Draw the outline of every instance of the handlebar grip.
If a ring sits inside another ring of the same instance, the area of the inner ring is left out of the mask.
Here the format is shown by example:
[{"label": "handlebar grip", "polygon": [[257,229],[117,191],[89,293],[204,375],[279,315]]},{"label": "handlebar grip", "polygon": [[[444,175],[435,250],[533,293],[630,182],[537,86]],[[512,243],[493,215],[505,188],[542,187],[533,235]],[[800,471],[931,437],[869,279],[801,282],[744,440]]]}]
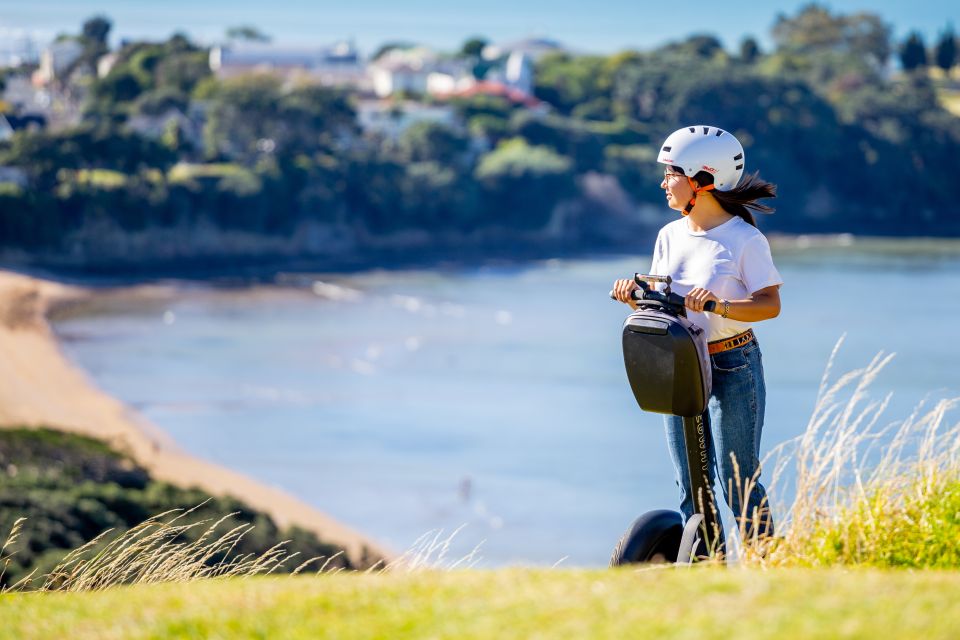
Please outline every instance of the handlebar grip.
[{"label": "handlebar grip", "polygon": [[[643,290],[638,289],[632,290],[630,296],[632,300],[638,301],[642,299]],[[609,291],[609,297],[613,300],[617,300],[617,299],[613,290]]]}]

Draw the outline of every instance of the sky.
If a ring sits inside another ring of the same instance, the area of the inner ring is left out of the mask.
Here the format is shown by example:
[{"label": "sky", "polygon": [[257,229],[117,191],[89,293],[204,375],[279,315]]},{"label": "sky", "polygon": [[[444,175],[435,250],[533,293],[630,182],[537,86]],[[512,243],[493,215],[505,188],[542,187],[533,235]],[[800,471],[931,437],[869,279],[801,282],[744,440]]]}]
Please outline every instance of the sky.
[{"label": "sky", "polygon": [[[221,41],[228,27],[251,24],[272,37],[276,44],[324,46],[343,39],[352,39],[364,54],[389,41],[411,41],[443,50],[456,50],[468,38],[477,34],[495,42],[535,36],[553,38],[573,50],[586,53],[610,53],[628,48],[647,49],[697,33],[712,33],[733,50],[747,34],[757,38],[763,49],[771,46],[769,30],[779,13],[795,14],[807,1],[729,1],[724,2],[619,0],[572,1],[568,0],[489,0],[465,2],[428,0],[283,0],[170,0],[147,2],[131,0],[35,0],[0,0],[0,42],[28,35],[42,45],[59,33],[77,33],[84,20],[95,14],[106,14],[113,22],[112,42],[127,39],[162,39],[179,30],[204,45]],[[898,41],[913,29],[921,32],[930,45],[950,23],[960,29],[960,1],[926,0],[922,3],[887,0],[835,0],[823,3],[835,13],[875,12],[892,25]]]}]

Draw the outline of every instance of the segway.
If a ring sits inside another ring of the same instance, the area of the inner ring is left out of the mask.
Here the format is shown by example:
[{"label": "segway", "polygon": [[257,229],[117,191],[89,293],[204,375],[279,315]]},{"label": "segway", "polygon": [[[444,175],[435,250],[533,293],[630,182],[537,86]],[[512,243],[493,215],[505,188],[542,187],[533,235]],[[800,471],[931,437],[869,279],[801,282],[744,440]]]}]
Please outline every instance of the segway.
[{"label": "segway", "polygon": [[[712,377],[705,331],[687,319],[684,297],[670,291],[671,277],[635,274],[634,278],[639,288],[630,294],[639,306],[624,322],[622,334],[623,352],[627,378],[641,410],[682,417],[685,448],[695,512],[684,525],[681,513],[669,510],[650,511],[637,518],[615,546],[609,566],[637,563],[671,562],[686,563],[709,556],[722,538],[721,526],[715,511],[709,462],[712,439],[702,417],[710,397]],[[649,283],[661,283],[666,286],[662,292],[652,288]],[[711,301],[705,304],[705,311],[714,311],[715,303]]]}]

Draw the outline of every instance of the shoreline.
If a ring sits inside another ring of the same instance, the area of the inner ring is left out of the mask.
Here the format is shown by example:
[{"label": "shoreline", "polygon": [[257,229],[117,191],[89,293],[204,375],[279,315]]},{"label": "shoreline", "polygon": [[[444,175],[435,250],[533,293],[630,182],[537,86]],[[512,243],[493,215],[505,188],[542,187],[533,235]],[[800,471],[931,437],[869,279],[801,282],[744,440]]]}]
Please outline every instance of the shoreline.
[{"label": "shoreline", "polygon": [[[91,288],[117,287],[169,281],[243,285],[254,283],[276,283],[277,277],[294,277],[305,274],[348,274],[376,270],[468,270],[489,266],[522,268],[533,263],[551,260],[602,260],[642,254],[652,249],[655,233],[649,236],[629,236],[618,243],[576,246],[559,244],[536,246],[520,243],[509,243],[491,248],[468,247],[457,252],[443,246],[413,250],[384,248],[346,256],[210,256],[178,261],[138,264],[119,262],[108,265],[57,264],[24,260],[12,260],[0,253],[0,272],[12,272],[43,281],[53,281]],[[859,235],[847,233],[791,233],[764,231],[774,253],[791,254],[820,251],[900,252],[921,250],[933,256],[960,257],[960,237]]]},{"label": "shoreline", "polygon": [[130,456],[155,479],[183,487],[196,487],[214,495],[230,495],[269,515],[279,527],[297,526],[315,533],[321,540],[342,546],[354,562],[365,556],[389,560],[397,556],[369,538],[280,489],[269,486],[235,471],[193,456],[184,451],[162,430],[113,397],[98,389],[84,372],[65,357],[48,321],[49,315],[59,309],[88,299],[97,293],[90,289],[0,270],[0,428],[42,426],[95,438]]}]

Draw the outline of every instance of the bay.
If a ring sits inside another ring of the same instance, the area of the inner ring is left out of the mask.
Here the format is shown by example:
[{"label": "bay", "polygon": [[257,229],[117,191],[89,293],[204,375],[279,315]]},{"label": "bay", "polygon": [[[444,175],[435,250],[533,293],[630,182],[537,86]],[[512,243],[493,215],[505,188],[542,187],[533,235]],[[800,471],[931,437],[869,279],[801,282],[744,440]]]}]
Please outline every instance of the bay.
[{"label": "bay", "polygon": [[[54,321],[66,352],[102,388],[135,408],[189,451],[282,488],[401,552],[426,532],[458,530],[448,554],[455,559],[477,547],[482,566],[517,564],[602,566],[620,534],[635,516],[652,508],[676,508],[677,491],[659,416],[640,412],[625,380],[619,339],[626,308],[607,299],[611,281],[648,268],[649,255],[442,270],[373,271],[357,274],[289,274],[271,286],[223,287],[182,283],[146,290],[136,288],[101,297],[85,312]],[[878,352],[898,354],[870,389],[876,399],[893,392],[886,420],[903,419],[919,402],[960,395],[960,342],[954,337],[960,310],[960,251],[900,242],[832,247],[785,246],[774,255],[785,281],[781,317],[755,325],[762,347],[768,392],[763,451],[800,434],[809,419],[828,358],[842,336],[834,372],[865,366]]]}]

